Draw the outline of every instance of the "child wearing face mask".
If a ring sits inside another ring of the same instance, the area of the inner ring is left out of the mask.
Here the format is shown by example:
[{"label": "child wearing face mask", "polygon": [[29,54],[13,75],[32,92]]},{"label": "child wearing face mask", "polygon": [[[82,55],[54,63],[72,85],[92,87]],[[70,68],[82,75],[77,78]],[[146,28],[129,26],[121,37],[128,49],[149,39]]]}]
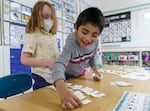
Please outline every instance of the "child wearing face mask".
[{"label": "child wearing face mask", "polygon": [[84,68],[86,68],[90,65],[95,75],[92,80],[99,81],[102,79],[102,76],[98,70],[97,63],[96,54],[98,46],[99,40],[98,38],[102,31],[104,26],[104,18],[102,13],[98,8],[94,7],[91,7],[84,10],[84,11],[80,13],[74,26],[75,30],[75,32],[74,32],[67,37],[66,43],[61,54],[52,67],[52,77],[54,81],[54,84],[56,87],[61,100],[61,105],[63,109],[73,109],[78,107],[82,104],[80,100],[76,97],[72,91],[70,91],[66,84],[66,79],[78,77],[84,73]]},{"label": "child wearing face mask", "polygon": [[33,86],[33,90],[38,89],[51,84],[52,83],[51,74],[51,67],[54,62],[58,57],[58,53],[57,42],[55,36],[55,35],[57,31],[57,21],[54,7],[49,2],[45,1],[38,1],[33,7],[31,16],[26,28],[26,35],[23,46],[21,57],[21,63],[28,66],[31,66],[32,75],[34,82]]}]

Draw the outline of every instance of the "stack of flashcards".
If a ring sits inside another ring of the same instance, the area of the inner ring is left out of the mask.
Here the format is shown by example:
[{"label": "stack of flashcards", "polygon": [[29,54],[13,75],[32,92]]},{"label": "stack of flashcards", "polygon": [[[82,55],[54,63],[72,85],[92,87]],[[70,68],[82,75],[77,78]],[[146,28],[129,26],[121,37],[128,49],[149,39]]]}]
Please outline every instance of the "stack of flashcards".
[{"label": "stack of flashcards", "polygon": [[74,89],[74,94],[81,100],[83,104],[88,104],[92,102],[90,99],[85,99],[87,98],[83,95],[85,94],[90,95],[92,97],[96,97],[94,98],[105,96],[105,94],[104,93],[100,93],[99,91],[94,90],[94,89],[89,87],[85,87],[81,85],[76,84],[74,85],[68,85],[68,87],[72,89],[73,91]]},{"label": "stack of flashcards", "polygon": [[120,100],[113,111],[150,111],[150,94],[139,93],[135,92],[124,92],[124,93]]},{"label": "stack of flashcards", "polygon": [[101,97],[106,95],[104,93],[100,93],[100,92],[93,89],[94,88],[86,87],[81,86],[83,85],[79,85],[75,84],[77,85],[71,85],[68,87],[74,90],[77,90],[82,92],[93,97]]},{"label": "stack of flashcards", "polygon": [[[67,86],[71,89],[72,89],[75,95],[81,100],[83,104],[87,104],[92,102],[91,101],[90,99],[86,99],[86,96],[83,94],[90,95],[92,97],[96,97],[94,98],[105,96],[105,94],[95,90],[94,89],[89,87],[85,87],[81,85],[75,84],[76,85],[72,85],[72,83],[67,83]],[[50,88],[56,91],[56,88],[52,85],[47,87]]]}]

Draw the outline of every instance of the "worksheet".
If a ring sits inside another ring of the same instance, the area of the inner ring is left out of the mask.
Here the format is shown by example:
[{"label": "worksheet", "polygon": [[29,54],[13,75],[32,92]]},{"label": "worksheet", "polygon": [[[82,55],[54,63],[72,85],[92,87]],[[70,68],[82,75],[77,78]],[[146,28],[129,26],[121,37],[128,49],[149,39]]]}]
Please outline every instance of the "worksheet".
[{"label": "worksheet", "polygon": [[150,94],[147,94],[135,92],[129,92],[128,91],[124,92],[124,93],[116,106],[113,111],[150,111]]}]

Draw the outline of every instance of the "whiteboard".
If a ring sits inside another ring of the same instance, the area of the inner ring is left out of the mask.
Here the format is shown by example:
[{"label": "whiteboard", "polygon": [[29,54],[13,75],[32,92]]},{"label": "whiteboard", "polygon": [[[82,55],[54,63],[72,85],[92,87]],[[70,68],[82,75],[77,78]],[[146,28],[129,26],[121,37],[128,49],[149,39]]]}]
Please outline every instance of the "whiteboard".
[{"label": "whiteboard", "polygon": [[146,46],[150,46],[150,9],[142,9],[144,10],[136,11],[132,12],[132,38],[133,38],[132,42],[131,42],[133,46],[141,46],[145,47]]}]

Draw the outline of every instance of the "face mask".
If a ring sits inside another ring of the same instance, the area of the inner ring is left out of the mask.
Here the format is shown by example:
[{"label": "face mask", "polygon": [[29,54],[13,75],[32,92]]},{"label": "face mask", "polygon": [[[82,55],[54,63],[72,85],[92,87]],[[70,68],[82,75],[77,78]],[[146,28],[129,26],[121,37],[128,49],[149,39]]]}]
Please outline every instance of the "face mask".
[{"label": "face mask", "polygon": [[43,22],[44,26],[44,29],[49,32],[53,25],[53,21],[51,20],[44,20]]}]

